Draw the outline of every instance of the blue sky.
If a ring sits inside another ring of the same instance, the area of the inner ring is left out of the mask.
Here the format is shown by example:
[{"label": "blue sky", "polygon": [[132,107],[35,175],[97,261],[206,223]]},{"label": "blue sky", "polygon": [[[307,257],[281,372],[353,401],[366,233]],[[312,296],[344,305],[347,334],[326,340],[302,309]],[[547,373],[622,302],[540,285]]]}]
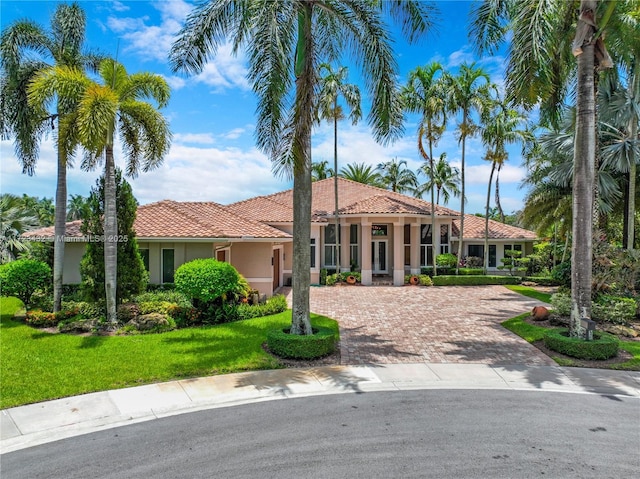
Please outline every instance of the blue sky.
[{"label": "blue sky", "polygon": [[[254,136],[256,99],[246,79],[246,61],[243,54],[233,57],[228,46],[223,46],[199,76],[186,77],[172,73],[167,63],[167,53],[193,3],[182,0],[159,1],[79,1],[87,16],[87,46],[118,58],[130,73],[145,71],[163,75],[172,88],[171,102],[163,111],[169,120],[173,136],[172,146],[161,168],[129,180],[138,201],[143,204],[164,199],[199,201],[214,201],[225,204],[257,195],[268,194],[289,188],[291,183],[273,176],[269,159],[255,147]],[[464,1],[435,1],[440,11],[436,32],[420,44],[409,46],[399,37],[396,42],[400,81],[404,83],[411,69],[438,59],[454,74],[461,63],[475,61],[491,75],[493,81],[502,84],[504,56],[478,58],[474,54],[467,36],[468,13],[471,3]],[[375,142],[365,120],[353,127],[348,120],[339,125],[339,161],[341,166],[356,162],[374,165],[395,158],[406,160],[413,171],[421,164],[416,147],[416,117],[407,116],[405,126],[405,135],[393,144],[383,147]],[[43,140],[35,176],[22,175],[11,141],[0,142],[0,191],[10,193],[50,197],[55,195],[56,156],[52,137]],[[483,212],[490,165],[482,160],[483,148],[478,138],[467,142],[467,213]],[[2,29],[17,19],[31,19],[48,29],[50,19],[59,1],[2,1],[0,23]],[[519,188],[524,172],[519,147],[514,147],[500,177],[502,206],[507,213],[520,209],[525,192]],[[332,127],[324,123],[313,130],[313,161],[333,159]],[[68,193],[87,196],[101,171],[83,172],[77,167],[70,170],[68,176]],[[452,122],[434,152],[437,156],[445,151],[451,164],[460,166],[460,153]],[[350,70],[350,82],[357,82],[357,69]],[[122,152],[116,147],[117,164],[123,165]],[[452,199],[448,206],[459,210],[459,199]],[[363,99],[364,118],[368,112],[368,99]]]}]

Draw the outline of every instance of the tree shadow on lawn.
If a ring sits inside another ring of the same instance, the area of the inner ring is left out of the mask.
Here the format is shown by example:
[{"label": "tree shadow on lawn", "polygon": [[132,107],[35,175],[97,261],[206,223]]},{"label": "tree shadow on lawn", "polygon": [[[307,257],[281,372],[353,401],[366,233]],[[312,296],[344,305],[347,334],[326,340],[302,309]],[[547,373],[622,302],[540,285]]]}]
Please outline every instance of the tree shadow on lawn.
[{"label": "tree shadow on lawn", "polygon": [[[467,341],[459,340],[446,343],[456,346],[457,350],[445,351],[444,355],[455,356],[458,361],[462,360],[469,363],[483,363],[494,369],[507,384],[515,385],[519,382],[525,382],[541,390],[546,389],[554,390],[548,385],[557,385],[559,390],[573,391],[572,386],[577,385],[589,392],[598,394],[605,398],[617,401],[622,401],[617,396],[633,396],[620,386],[630,387],[638,389],[638,385],[630,375],[625,377],[625,373],[616,371],[575,368],[562,368],[557,365],[529,365],[523,364],[531,354],[526,351],[511,353],[513,360],[505,358],[504,351],[515,348],[512,343],[500,341]],[[528,345],[538,351],[533,345]]]}]

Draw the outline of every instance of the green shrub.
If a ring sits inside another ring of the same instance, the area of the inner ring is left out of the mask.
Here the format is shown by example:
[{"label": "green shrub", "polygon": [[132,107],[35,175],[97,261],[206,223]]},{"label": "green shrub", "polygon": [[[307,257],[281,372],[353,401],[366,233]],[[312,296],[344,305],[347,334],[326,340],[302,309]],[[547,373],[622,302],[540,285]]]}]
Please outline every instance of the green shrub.
[{"label": "green shrub", "polygon": [[271,352],[283,358],[304,359],[313,359],[322,357],[332,353],[335,349],[336,341],[336,337],[334,331],[328,328],[320,327],[313,329],[313,335],[295,335],[289,334],[289,329],[280,329],[267,331],[267,344]]},{"label": "green shrub", "polygon": [[163,301],[176,304],[178,306],[187,308],[193,306],[187,295],[173,289],[169,290],[157,290],[152,292],[148,292],[138,295],[134,299],[134,303],[153,302],[161,302]]},{"label": "green shrub", "polygon": [[436,256],[436,264],[438,268],[442,267],[449,268],[456,268],[458,261],[457,256],[451,253],[444,253]]},{"label": "green shrub", "polygon": [[327,275],[327,270],[324,268],[323,267],[320,271],[320,278],[319,276],[320,285],[326,285]]},{"label": "green shrub", "polygon": [[607,295],[600,295],[595,302],[592,303],[592,315],[594,319],[619,324],[627,324],[635,318],[637,305],[633,298],[619,297]]},{"label": "green shrub", "polygon": [[0,266],[0,290],[3,296],[16,296],[28,307],[30,303],[32,295],[39,290],[43,290],[49,286],[52,272],[49,266],[45,263],[40,261],[27,259],[19,259]]},{"label": "green shrub", "polygon": [[327,275],[325,279],[325,285],[330,286],[331,286],[335,285],[338,280],[338,278],[336,274],[330,274],[332,275]]},{"label": "green shrub", "polygon": [[433,282],[431,277],[430,276],[425,274],[421,274],[420,276],[419,274],[419,284],[422,286],[433,286]]},{"label": "green shrub", "polygon": [[551,296],[551,303],[555,312],[559,315],[564,316],[570,316],[571,310],[571,297],[565,294],[560,293],[556,293]]},{"label": "green shrub", "polygon": [[468,267],[462,267],[458,269],[458,273],[461,277],[462,276],[483,275],[484,272],[482,268]]},{"label": "green shrub", "polygon": [[[433,276],[433,267],[431,266],[427,266],[425,267],[421,267],[420,275],[426,275]],[[439,271],[440,273],[440,270]]]},{"label": "green shrub", "polygon": [[242,304],[238,305],[237,310],[237,320],[244,320],[281,313],[287,309],[287,302],[285,296],[281,295],[276,295],[269,299],[268,299],[266,303],[256,305]]},{"label": "green shrub", "polygon": [[570,287],[571,285],[571,261],[567,260],[555,266],[551,271],[551,277],[558,285]]},{"label": "green shrub", "polygon": [[193,300],[194,299],[207,303],[219,299],[224,301],[238,289],[240,280],[238,272],[233,266],[228,263],[209,258],[210,259],[197,259],[183,264],[176,270],[174,279],[177,290],[183,293]]},{"label": "green shrub", "polygon": [[149,283],[146,288],[148,292],[154,292],[171,291],[175,290],[175,283],[169,283],[153,284]]},{"label": "green shrub", "polygon": [[201,324],[218,324],[232,322],[238,320],[238,310],[241,305],[229,302],[208,302],[201,309],[200,320]]},{"label": "green shrub", "polygon": [[153,313],[157,313],[165,315],[170,315],[170,312],[174,310],[177,304],[166,301],[152,301],[146,302],[138,303],[139,314],[144,315]]},{"label": "green shrub", "polygon": [[69,301],[62,301],[62,311],[73,310],[77,311],[79,316],[86,318],[101,318],[105,316],[106,312],[106,307],[104,303],[100,302]]},{"label": "green shrub", "polygon": [[589,360],[603,360],[608,359],[617,355],[619,346],[619,342],[617,338],[606,333],[594,332],[594,340],[588,341],[578,338],[572,338],[568,336],[568,330],[564,328],[546,331],[544,338],[544,342],[547,347],[552,350],[575,358]]},{"label": "green shrub", "polygon": [[510,276],[490,276],[492,275],[467,276],[443,275],[441,276],[434,276],[432,279],[433,285],[438,286],[463,285],[491,285],[514,284],[519,284],[519,278]]}]

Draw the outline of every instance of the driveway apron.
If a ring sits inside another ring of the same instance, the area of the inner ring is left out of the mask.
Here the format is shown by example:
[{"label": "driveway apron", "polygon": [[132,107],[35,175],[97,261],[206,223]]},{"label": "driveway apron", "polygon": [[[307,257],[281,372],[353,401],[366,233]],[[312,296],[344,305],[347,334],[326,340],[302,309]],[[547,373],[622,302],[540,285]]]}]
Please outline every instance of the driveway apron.
[{"label": "driveway apron", "polygon": [[[340,326],[341,363],[347,365],[383,363],[413,363],[417,362],[444,363],[479,363],[503,365],[556,365],[553,361],[533,346],[501,326],[502,321],[529,311],[535,306],[543,303],[512,292],[503,286],[437,287],[345,286],[311,288],[310,302],[312,312],[336,319]],[[287,291],[288,298],[291,299],[291,291]]]}]

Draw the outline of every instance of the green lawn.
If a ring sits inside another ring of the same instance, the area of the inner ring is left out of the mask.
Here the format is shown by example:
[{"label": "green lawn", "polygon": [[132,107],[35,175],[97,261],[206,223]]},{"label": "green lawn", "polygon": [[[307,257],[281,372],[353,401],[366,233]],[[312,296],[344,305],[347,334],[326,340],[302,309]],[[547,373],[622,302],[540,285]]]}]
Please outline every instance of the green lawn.
[{"label": "green lawn", "polygon": [[[0,409],[73,395],[184,378],[281,367],[277,360],[263,351],[260,345],[265,341],[267,330],[290,325],[290,311],[276,315],[214,326],[178,330],[161,334],[126,336],[79,336],[47,333],[13,320],[14,313],[23,306],[16,298],[0,297]],[[312,314],[312,324],[338,330],[337,321]]]},{"label": "green lawn", "polygon": [[518,285],[505,285],[505,287],[511,290],[520,294],[543,302],[550,303],[551,294],[542,292],[534,289],[530,287]]}]

